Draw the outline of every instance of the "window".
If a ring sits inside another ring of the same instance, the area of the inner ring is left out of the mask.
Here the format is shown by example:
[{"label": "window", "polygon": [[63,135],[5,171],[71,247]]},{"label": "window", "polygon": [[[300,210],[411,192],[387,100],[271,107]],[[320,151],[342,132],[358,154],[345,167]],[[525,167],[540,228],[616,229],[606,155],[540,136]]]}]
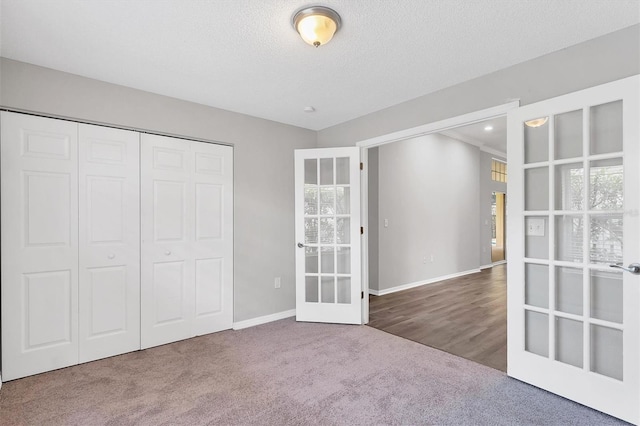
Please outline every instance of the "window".
[{"label": "window", "polygon": [[491,172],[493,181],[503,182],[507,183],[507,164],[501,160],[492,159],[492,170]]}]

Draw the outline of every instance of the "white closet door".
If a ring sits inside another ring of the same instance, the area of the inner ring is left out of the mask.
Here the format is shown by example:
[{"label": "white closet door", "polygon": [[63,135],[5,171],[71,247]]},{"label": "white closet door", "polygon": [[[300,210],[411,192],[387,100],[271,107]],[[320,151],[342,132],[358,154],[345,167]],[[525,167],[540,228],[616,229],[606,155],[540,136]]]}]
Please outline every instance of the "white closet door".
[{"label": "white closet door", "polygon": [[79,129],[79,242],[80,249],[79,266],[80,281],[79,288],[79,361],[85,362],[140,349],[140,223],[139,190],[139,133],[98,126],[80,124]]},{"label": "white closet door", "polygon": [[195,265],[195,334],[200,335],[231,328],[233,321],[233,264],[232,260],[233,248],[233,160],[231,147],[212,144],[192,142],[190,146],[193,160],[192,179],[194,187],[194,213],[193,252]]},{"label": "white closet door", "polygon": [[233,160],[231,147],[143,134],[141,138],[142,284],[142,326],[141,335],[142,349],[195,336],[231,328],[233,321]]},{"label": "white closet door", "polygon": [[145,134],[141,134],[141,233],[142,237],[141,290],[141,348],[146,348],[187,338],[193,336],[192,326],[194,313],[193,257],[191,247],[190,231],[193,227],[193,189],[190,183],[190,171],[191,167],[190,142],[184,140]]},{"label": "white closet door", "polygon": [[3,380],[9,380],[78,363],[78,213],[77,124],[63,121],[3,112],[1,126],[1,159],[2,177],[1,181],[2,285],[2,366]]}]

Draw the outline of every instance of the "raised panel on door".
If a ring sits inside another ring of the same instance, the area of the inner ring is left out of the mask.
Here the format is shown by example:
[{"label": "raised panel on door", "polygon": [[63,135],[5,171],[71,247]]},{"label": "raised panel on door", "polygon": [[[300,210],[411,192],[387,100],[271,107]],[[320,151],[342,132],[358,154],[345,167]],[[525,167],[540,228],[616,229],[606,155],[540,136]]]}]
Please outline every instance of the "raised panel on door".
[{"label": "raised panel on door", "polygon": [[189,142],[179,139],[143,134],[141,138],[141,340],[141,347],[146,348],[171,342],[193,336],[194,298],[195,289],[193,284],[194,264],[191,252],[189,230],[193,228],[193,207],[190,201],[193,197],[193,190],[190,184],[190,172],[192,165]]},{"label": "raised panel on door", "polygon": [[219,331],[231,328],[233,323],[233,219],[232,215],[233,197],[233,148],[226,146],[193,142],[191,148],[193,161],[192,180],[194,187],[194,228],[192,232],[195,267],[195,287],[196,293],[195,330],[197,335]]},{"label": "raised panel on door", "polygon": [[135,350],[140,348],[140,221],[139,194],[139,133],[98,126],[80,124],[79,129],[79,236],[80,248],[79,267],[80,275],[79,290],[80,334],[79,361],[85,362]]},{"label": "raised panel on door", "polygon": [[78,235],[77,124],[44,118],[6,112],[1,112],[1,119],[1,235],[2,263],[1,267],[2,349],[2,366],[3,380],[9,380],[75,364],[78,360]]}]

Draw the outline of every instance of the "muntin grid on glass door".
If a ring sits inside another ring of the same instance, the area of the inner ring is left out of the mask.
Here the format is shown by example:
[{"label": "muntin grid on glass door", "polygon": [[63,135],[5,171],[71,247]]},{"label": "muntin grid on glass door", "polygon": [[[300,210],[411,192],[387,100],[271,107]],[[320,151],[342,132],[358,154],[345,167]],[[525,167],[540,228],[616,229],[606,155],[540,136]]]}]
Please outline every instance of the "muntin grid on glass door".
[{"label": "muntin grid on glass door", "polygon": [[612,270],[608,265],[622,262],[624,194],[623,165],[622,100],[553,115],[542,125],[532,128],[523,123],[524,143],[525,298],[524,303],[525,327],[525,350],[556,361],[619,380],[623,379],[623,277],[621,272]]},{"label": "muntin grid on glass door", "polygon": [[345,157],[332,158],[306,159],[304,163],[304,201],[305,261],[305,302],[311,303],[340,304],[351,304],[351,239],[350,207],[351,203],[350,170],[349,158]]}]

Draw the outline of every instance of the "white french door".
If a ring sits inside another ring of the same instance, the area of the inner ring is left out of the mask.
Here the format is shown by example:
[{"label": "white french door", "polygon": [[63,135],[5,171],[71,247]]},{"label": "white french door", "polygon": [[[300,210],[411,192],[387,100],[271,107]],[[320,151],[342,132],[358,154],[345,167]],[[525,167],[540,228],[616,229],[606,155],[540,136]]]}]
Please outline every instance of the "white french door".
[{"label": "white french door", "polygon": [[301,321],[358,324],[362,323],[361,245],[360,210],[360,149],[356,147],[295,150],[295,207],[296,261],[296,320]]},{"label": "white french door", "polygon": [[509,204],[508,209],[508,375],[633,423],[640,422],[639,340],[640,336],[640,275],[622,269],[636,270],[632,264],[640,262],[640,173],[639,76],[629,78],[523,107],[508,113]]},{"label": "white french door", "polygon": [[79,135],[79,338],[79,362],[86,362],[140,349],[140,258],[139,133],[100,126],[80,124],[78,129]]},{"label": "white french door", "polygon": [[141,144],[141,198],[142,236],[141,291],[142,295],[141,314],[141,345],[143,349],[203,334],[231,328],[233,321],[233,187],[233,163],[231,147],[153,135],[143,134]]}]

